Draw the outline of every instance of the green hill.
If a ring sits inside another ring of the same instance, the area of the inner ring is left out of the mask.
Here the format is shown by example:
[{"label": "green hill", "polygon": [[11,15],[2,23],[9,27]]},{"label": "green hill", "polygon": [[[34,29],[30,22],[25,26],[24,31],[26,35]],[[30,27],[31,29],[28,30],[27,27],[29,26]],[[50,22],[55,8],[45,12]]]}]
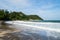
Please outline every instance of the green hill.
[{"label": "green hill", "polygon": [[15,12],[17,11],[10,12],[6,10],[0,10],[0,20],[44,20],[42,18],[37,15],[27,15],[22,12]]},{"label": "green hill", "polygon": [[37,15],[28,15],[29,19],[34,20],[44,20],[42,18]]}]

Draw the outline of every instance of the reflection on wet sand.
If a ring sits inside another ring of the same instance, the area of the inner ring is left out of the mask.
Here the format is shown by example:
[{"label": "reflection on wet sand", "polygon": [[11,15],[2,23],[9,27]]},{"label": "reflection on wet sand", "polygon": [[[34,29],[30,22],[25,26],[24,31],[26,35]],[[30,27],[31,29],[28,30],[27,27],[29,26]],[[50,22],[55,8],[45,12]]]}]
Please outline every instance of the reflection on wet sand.
[{"label": "reflection on wet sand", "polygon": [[9,35],[9,33],[7,34],[4,35],[6,36],[0,37],[0,40],[20,40],[19,37],[16,36],[10,33]]},{"label": "reflection on wet sand", "polygon": [[[49,32],[49,31],[42,30],[35,28],[28,27],[28,28],[18,25],[15,25],[8,24],[4,25],[1,26],[5,26],[14,28],[14,27],[17,28],[15,27],[19,27],[19,31],[14,31],[16,32],[10,31],[12,32],[8,31],[11,33],[5,33],[3,37],[0,37],[0,40],[60,40],[60,35],[59,37],[60,32],[59,35],[57,32],[56,34],[53,32]],[[54,35],[52,35],[50,37],[50,33]],[[58,38],[57,35],[57,33],[58,34]],[[53,36],[56,35],[56,37]],[[7,30],[6,32],[8,32]],[[47,33],[48,32],[48,35]]]},{"label": "reflection on wet sand", "polygon": [[9,26],[13,26],[12,25],[4,23],[1,24],[0,22],[0,40],[19,40],[19,37],[12,34],[12,33],[17,32],[19,31],[14,28],[10,28]]}]

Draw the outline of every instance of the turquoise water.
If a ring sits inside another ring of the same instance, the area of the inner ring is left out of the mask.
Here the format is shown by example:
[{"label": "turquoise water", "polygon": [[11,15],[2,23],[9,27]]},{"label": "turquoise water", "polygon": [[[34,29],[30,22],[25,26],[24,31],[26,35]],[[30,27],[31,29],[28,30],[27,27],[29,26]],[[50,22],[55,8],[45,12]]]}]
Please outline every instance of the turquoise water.
[{"label": "turquoise water", "polygon": [[34,21],[31,22],[51,22],[60,23],[60,20],[36,20]]}]

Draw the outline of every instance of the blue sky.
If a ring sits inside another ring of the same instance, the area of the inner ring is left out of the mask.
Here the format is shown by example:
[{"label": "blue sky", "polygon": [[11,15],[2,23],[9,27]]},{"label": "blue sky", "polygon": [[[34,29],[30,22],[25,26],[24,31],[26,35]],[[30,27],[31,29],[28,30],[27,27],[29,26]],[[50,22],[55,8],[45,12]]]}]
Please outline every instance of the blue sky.
[{"label": "blue sky", "polygon": [[6,9],[10,11],[22,11],[24,13],[28,15],[32,14],[35,15],[35,14],[40,16],[41,17],[45,20],[60,20],[60,0],[0,0],[0,9]]}]

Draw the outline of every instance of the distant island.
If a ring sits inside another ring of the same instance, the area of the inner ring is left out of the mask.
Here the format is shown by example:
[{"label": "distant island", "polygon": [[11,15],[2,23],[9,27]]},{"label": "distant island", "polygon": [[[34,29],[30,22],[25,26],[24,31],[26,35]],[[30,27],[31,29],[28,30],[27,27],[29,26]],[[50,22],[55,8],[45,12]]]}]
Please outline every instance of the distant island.
[{"label": "distant island", "polygon": [[42,18],[37,15],[27,15],[22,12],[15,12],[17,11],[10,12],[7,10],[0,9],[0,20],[8,21],[11,20],[9,21],[16,20],[28,20],[26,21],[33,20],[44,20]]}]

